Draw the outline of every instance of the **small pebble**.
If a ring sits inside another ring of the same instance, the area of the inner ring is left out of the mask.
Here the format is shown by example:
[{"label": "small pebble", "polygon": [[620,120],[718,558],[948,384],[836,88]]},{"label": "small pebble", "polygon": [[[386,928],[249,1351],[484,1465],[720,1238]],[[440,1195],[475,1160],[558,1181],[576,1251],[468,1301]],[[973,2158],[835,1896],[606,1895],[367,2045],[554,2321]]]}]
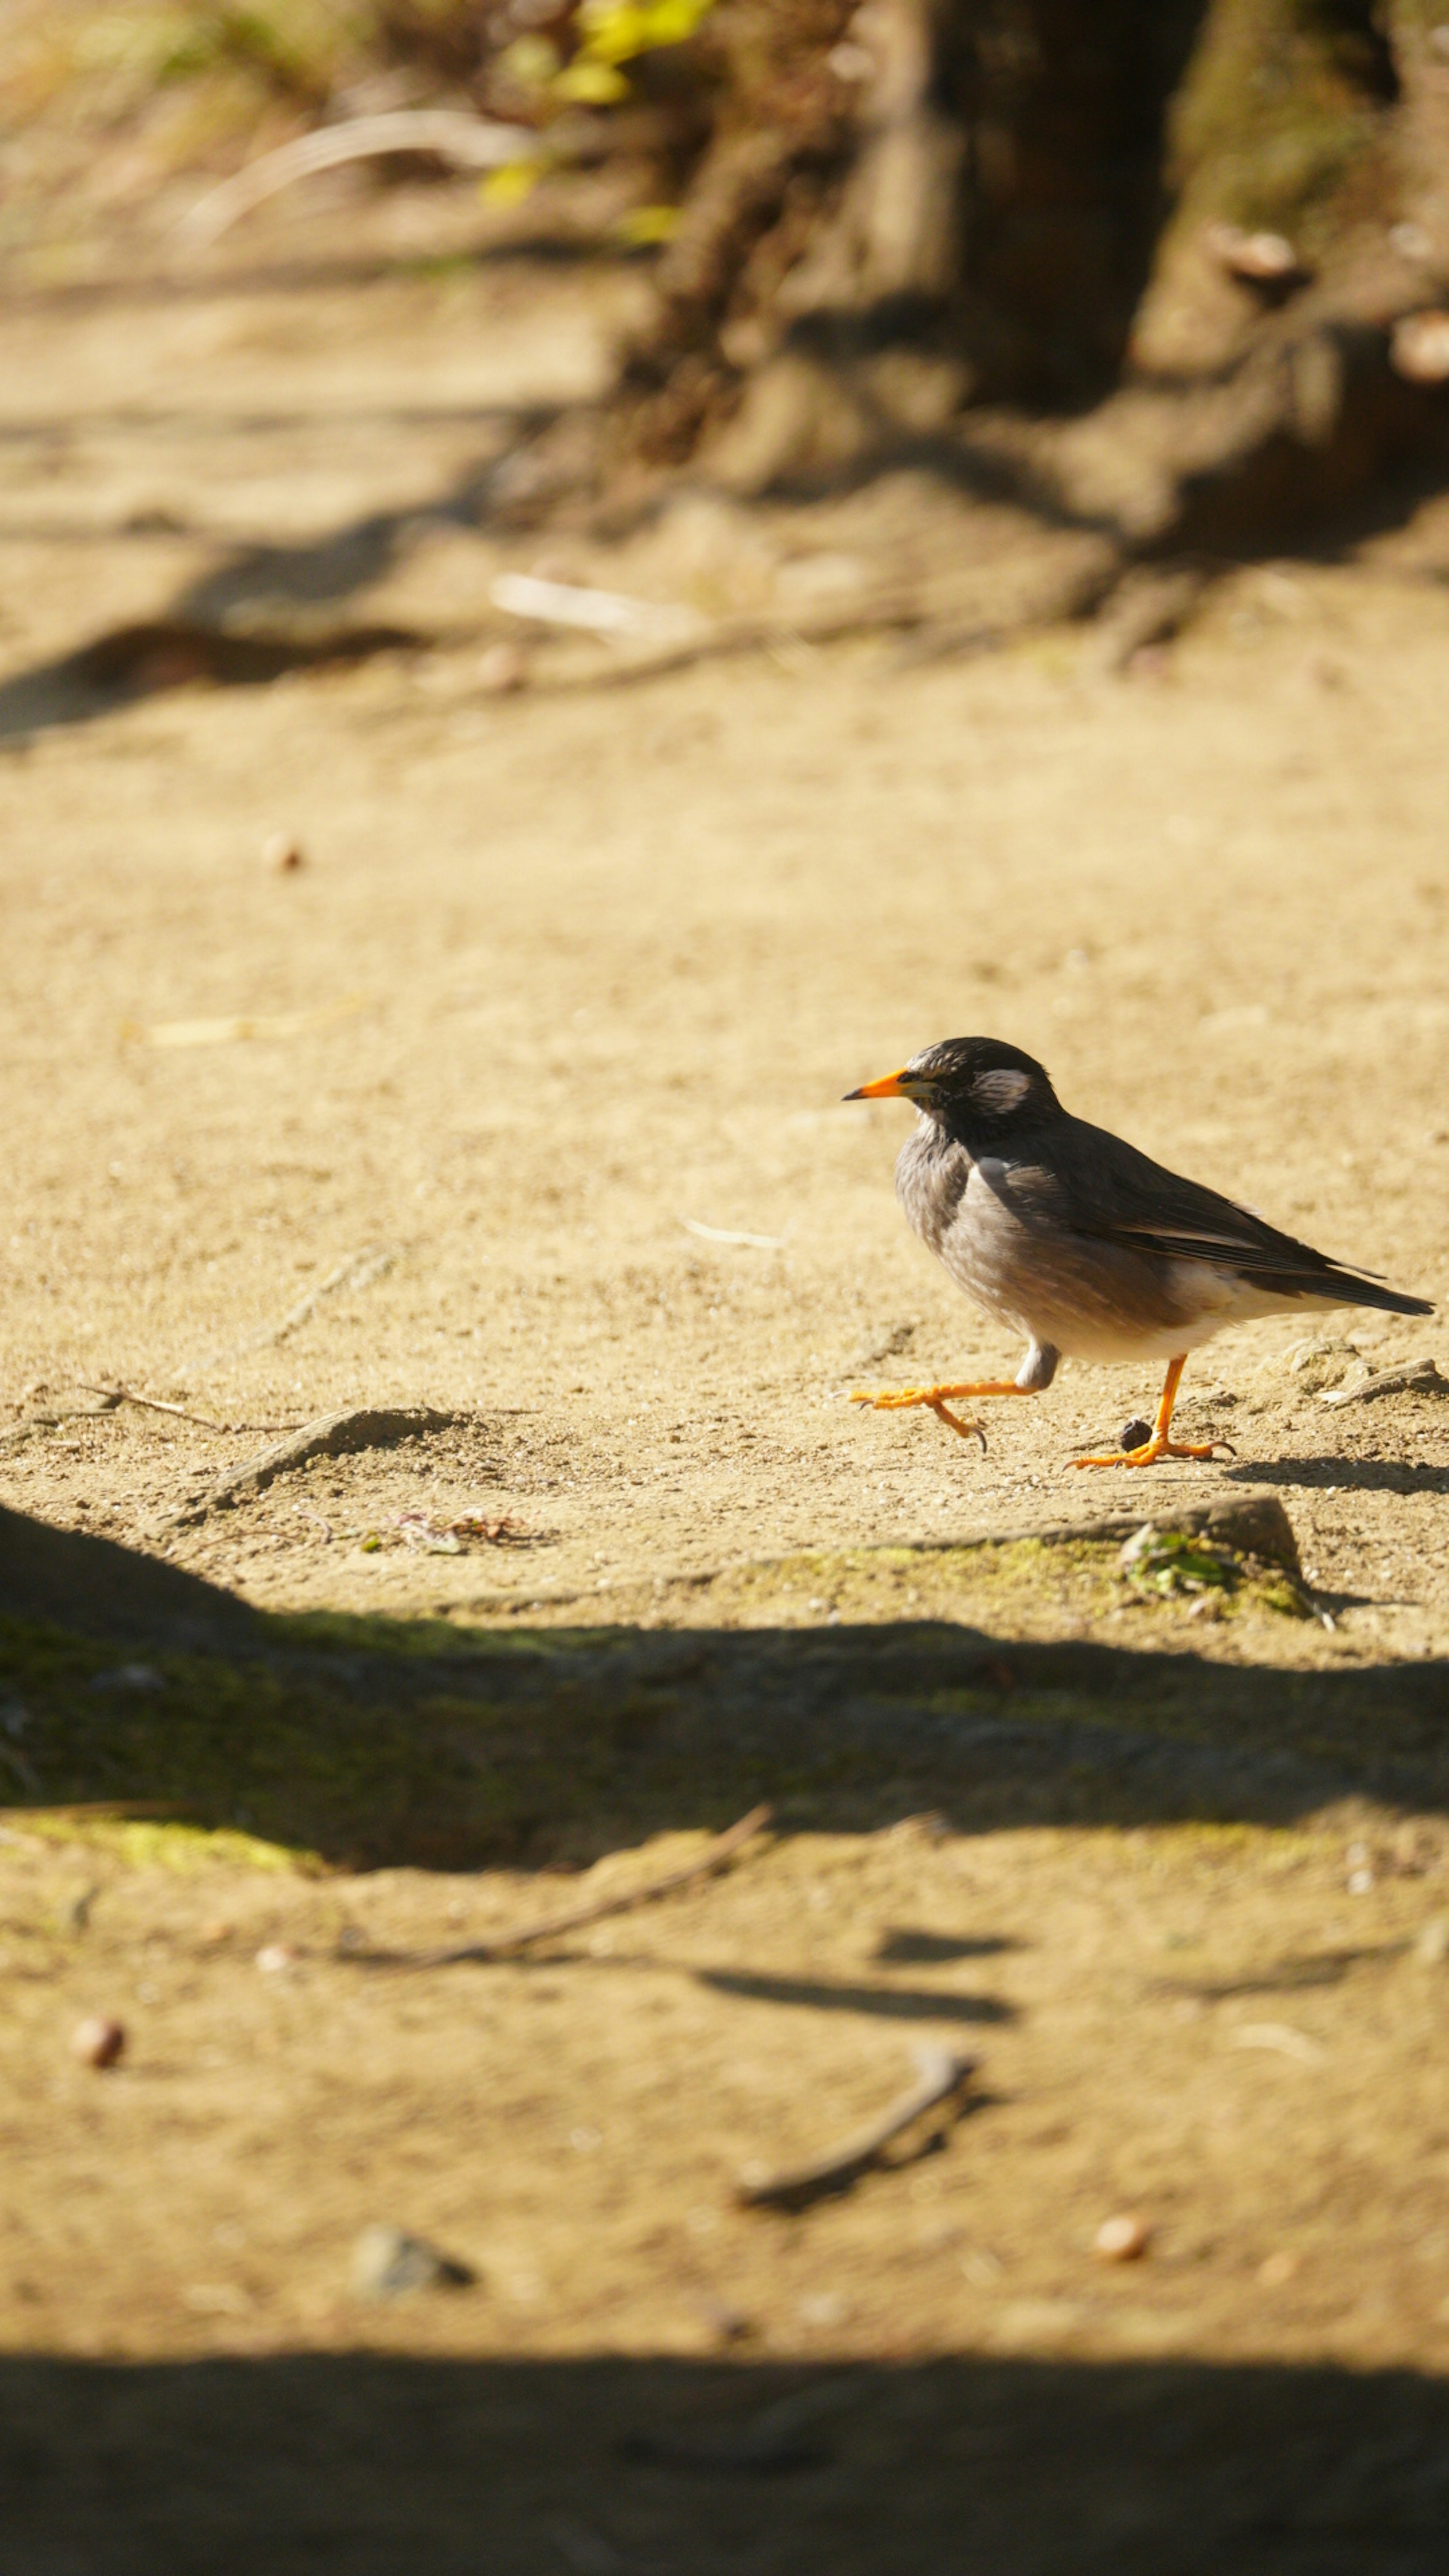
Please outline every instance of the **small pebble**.
[{"label": "small pebble", "polygon": [[809,2295],[799,2300],[797,2312],[802,2323],[808,2327],[819,2330],[829,2330],[846,2322],[851,2313],[848,2301],[838,2293],[824,2292]]},{"label": "small pebble", "polygon": [[1345,1854],[1347,1892],[1353,1895],[1363,1895],[1371,1891],[1375,1883],[1374,1856],[1368,1845],[1359,1840],[1348,1845]]},{"label": "small pebble", "polygon": [[268,836],[263,845],[261,856],[263,867],[270,872],[279,874],[299,872],[306,863],[305,852],[299,840],[293,835],[284,831],[275,831]]},{"label": "small pebble", "polygon": [[724,2343],[743,2341],[754,2332],[753,2322],[747,2313],[713,2292],[705,2291],[697,2294],[694,2303],[700,2322],[714,2340]]},{"label": "small pebble", "polygon": [[1124,1451],[1147,1445],[1152,1436],[1152,1425],[1143,1418],[1134,1418],[1124,1426],[1120,1436],[1119,1445]]},{"label": "small pebble", "polygon": [[123,2025],[116,2020],[100,2016],[92,2016],[82,2020],[73,2031],[69,2043],[72,2054],[80,2061],[98,2069],[110,2068],[119,2060],[125,2047],[126,2035]]},{"label": "small pebble", "polygon": [[1232,224],[1218,223],[1208,226],[1204,238],[1208,248],[1227,273],[1254,284],[1273,285],[1292,280],[1300,274],[1301,264],[1293,245],[1286,237],[1265,231],[1248,232]]},{"label": "small pebble", "polygon": [[1281,2249],[1269,2255],[1259,2267],[1257,2276],[1261,2285],[1268,2288],[1281,2287],[1294,2277],[1300,2267],[1301,2257],[1291,2250]]},{"label": "small pebble", "polygon": [[1402,317],[1394,328],[1391,344],[1391,361],[1397,373],[1407,381],[1424,384],[1439,384],[1449,380],[1449,311],[1429,310]]},{"label": "small pebble", "polygon": [[355,2242],[352,2265],[352,2289],[358,2297],[387,2301],[429,2288],[466,2286],[475,2278],[471,2271],[423,2240],[388,2224],[371,2224],[363,2230]]},{"label": "small pebble", "polygon": [[1438,1916],[1425,1923],[1419,1932],[1415,1945],[1415,1955],[1424,1964],[1439,1966],[1449,1960],[1449,1917]]},{"label": "small pebble", "polygon": [[256,1954],[255,1966],[264,1973],[276,1974],[284,1972],[295,1964],[296,1953],[288,1945],[278,1943],[263,1946]]},{"label": "small pebble", "polygon": [[1151,2230],[1143,2220],[1133,2215],[1121,2214],[1103,2221],[1096,2234],[1093,2251],[1104,2261],[1125,2262],[1139,2259],[1146,2253],[1151,2237]]},{"label": "small pebble", "polygon": [[475,671],[475,681],[478,688],[488,695],[504,695],[518,692],[526,686],[528,673],[527,658],[516,644],[501,642],[488,647],[480,656]]}]

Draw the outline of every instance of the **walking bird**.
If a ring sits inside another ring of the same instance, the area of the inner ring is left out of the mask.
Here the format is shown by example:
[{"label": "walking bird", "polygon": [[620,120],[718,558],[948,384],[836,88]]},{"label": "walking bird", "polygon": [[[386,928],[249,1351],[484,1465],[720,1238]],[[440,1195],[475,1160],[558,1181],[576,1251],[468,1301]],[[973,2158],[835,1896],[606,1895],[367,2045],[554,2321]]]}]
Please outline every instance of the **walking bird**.
[{"label": "walking bird", "polygon": [[1155,1423],[1146,1441],[1071,1461],[1077,1467],[1146,1467],[1165,1457],[1211,1458],[1217,1443],[1182,1443],[1170,1437],[1173,1408],[1187,1355],[1229,1324],[1271,1315],[1354,1305],[1402,1315],[1428,1315],[1433,1307],[1302,1244],[1224,1196],[1161,1167],[1123,1140],[1068,1113],[1059,1102],[1044,1067],[1010,1043],[970,1036],[932,1045],[894,1073],[845,1095],[849,1099],[904,1098],[920,1113],[896,1164],[896,1189],[911,1225],[971,1300],[1029,1345],[1015,1379],[854,1392],[850,1400],[886,1410],[925,1406],[956,1432],[984,1437],[981,1424],[952,1412],[955,1401],[1043,1393],[1062,1356],[1102,1362],[1163,1359],[1167,1370]]}]

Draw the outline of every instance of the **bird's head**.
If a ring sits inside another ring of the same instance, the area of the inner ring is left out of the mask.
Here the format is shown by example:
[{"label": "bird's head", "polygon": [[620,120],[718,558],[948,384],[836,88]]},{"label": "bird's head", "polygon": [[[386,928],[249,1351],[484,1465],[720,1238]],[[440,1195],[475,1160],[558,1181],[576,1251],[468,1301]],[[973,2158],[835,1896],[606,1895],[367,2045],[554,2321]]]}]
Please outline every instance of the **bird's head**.
[{"label": "bird's head", "polygon": [[1031,1127],[1061,1111],[1045,1068],[1023,1051],[1005,1042],[977,1036],[942,1041],[916,1054],[900,1071],[863,1085],[845,1096],[849,1099],[906,1098],[947,1131],[969,1144],[1003,1138],[1012,1127]]}]

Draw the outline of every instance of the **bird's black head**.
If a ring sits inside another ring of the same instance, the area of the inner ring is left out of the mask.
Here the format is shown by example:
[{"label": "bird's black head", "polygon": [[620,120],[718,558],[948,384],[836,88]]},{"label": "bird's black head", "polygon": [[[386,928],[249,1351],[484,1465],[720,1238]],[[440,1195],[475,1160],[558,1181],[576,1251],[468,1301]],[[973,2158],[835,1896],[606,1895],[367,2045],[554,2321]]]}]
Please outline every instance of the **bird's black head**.
[{"label": "bird's black head", "polygon": [[943,1041],[918,1053],[899,1072],[859,1087],[846,1098],[904,1097],[966,1145],[985,1151],[1005,1140],[1013,1130],[1028,1129],[1062,1113],[1048,1075],[1037,1061],[1009,1043],[979,1036]]}]

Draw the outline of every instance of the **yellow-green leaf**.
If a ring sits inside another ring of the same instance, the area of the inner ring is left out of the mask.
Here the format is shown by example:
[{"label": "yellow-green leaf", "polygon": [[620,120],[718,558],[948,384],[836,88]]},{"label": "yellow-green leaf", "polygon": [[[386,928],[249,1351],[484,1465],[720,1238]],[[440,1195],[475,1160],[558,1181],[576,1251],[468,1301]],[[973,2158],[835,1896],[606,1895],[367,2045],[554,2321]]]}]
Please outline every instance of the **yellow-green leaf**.
[{"label": "yellow-green leaf", "polygon": [[545,174],[550,165],[544,157],[524,159],[505,164],[487,173],[479,184],[479,193],[484,203],[495,209],[507,209],[523,202]]},{"label": "yellow-green leaf", "polygon": [[581,56],[559,73],[550,84],[550,96],[573,103],[591,106],[611,106],[629,95],[629,82],[613,63],[588,59]]},{"label": "yellow-green leaf", "polygon": [[680,208],[665,203],[635,207],[618,218],[614,228],[617,235],[632,246],[643,247],[665,242],[672,238],[677,231],[680,219]]},{"label": "yellow-green leaf", "polygon": [[643,53],[687,41],[712,6],[712,0],[583,0],[578,19],[583,38],[581,53],[584,58],[616,65]]},{"label": "yellow-green leaf", "polygon": [[522,88],[543,88],[551,84],[559,69],[560,57],[557,47],[548,39],[536,34],[526,34],[511,42],[498,56],[498,68]]}]

